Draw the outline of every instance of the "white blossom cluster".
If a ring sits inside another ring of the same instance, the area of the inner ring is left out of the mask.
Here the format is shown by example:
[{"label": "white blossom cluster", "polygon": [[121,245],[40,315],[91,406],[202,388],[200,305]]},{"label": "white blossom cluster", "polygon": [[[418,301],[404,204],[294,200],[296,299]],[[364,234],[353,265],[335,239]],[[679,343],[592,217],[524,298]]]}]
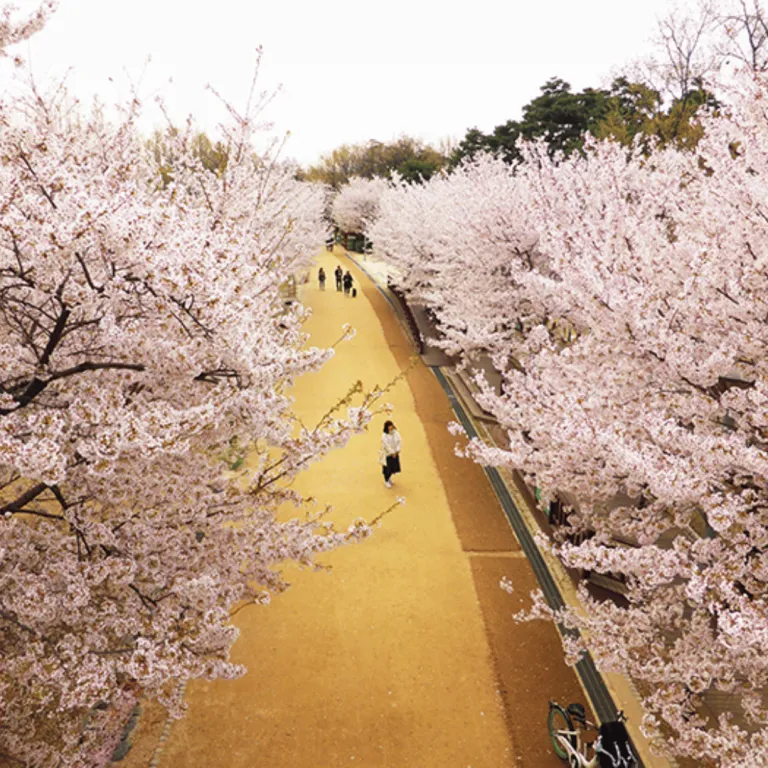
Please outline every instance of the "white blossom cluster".
[{"label": "white blossom cluster", "polygon": [[[289,559],[311,567],[316,554],[369,534],[361,522],[340,533],[308,509],[296,520],[275,517],[279,505],[306,503],[290,487],[295,474],[366,426],[370,415],[363,401],[342,418],[332,413],[312,428],[294,418],[289,390],[296,378],[321,366],[333,352],[308,346],[302,328],[305,310],[284,305],[280,286],[311,258],[324,237],[322,189],[295,181],[292,169],[252,149],[253,119],[231,110],[231,125],[224,127],[223,164],[209,169],[200,158],[194,125],[169,130],[150,148],[135,127],[141,105],[128,104],[119,123],[108,121],[99,109],[73,112],[61,91],[51,97],[32,89],[27,96],[0,98],[0,648],[1,754],[29,766],[106,766],[130,710],[141,695],[155,695],[180,714],[179,684],[190,679],[232,677],[245,671],[228,660],[237,633],[230,616],[237,607],[263,603],[285,587],[278,566]],[[4,30],[0,23],[0,46],[30,31]],[[233,476],[230,470],[247,453],[246,473]]]},{"label": "white blossom cluster", "polygon": [[[382,195],[378,220],[365,232],[387,259],[402,269],[404,290],[428,304],[438,319],[446,347],[468,357],[482,349],[503,377],[501,395],[480,380],[480,402],[507,429],[509,444],[500,450],[475,441],[469,452],[482,462],[520,468],[548,499],[575,499],[570,532],[589,531],[593,536],[579,545],[563,544],[558,552],[570,567],[623,575],[628,587],[627,605],[595,601],[584,592],[586,615],[570,615],[601,668],[621,671],[639,682],[648,716],[645,727],[669,752],[730,767],[768,764],[768,653],[768,223],[768,81],[751,73],[742,77],[727,110],[699,116],[706,134],[694,151],[630,149],[612,142],[588,142],[583,155],[551,158],[542,144],[520,144],[524,160],[513,168],[486,156],[424,186],[401,185]],[[734,709],[718,721],[707,720],[704,707],[711,693],[733,692]]]}]

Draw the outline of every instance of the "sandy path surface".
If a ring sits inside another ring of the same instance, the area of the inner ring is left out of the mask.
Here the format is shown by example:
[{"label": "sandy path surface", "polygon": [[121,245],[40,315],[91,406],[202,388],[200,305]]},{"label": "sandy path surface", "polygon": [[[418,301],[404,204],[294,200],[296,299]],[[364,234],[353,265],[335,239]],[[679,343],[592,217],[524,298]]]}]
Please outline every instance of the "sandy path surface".
[{"label": "sandy path surface", "polygon": [[[238,616],[241,635],[233,651],[234,660],[248,664],[249,673],[241,680],[188,686],[189,717],[173,726],[159,766],[286,766],[514,766],[491,657],[468,561],[462,552],[445,493],[407,382],[401,382],[387,397],[403,439],[403,470],[391,490],[384,487],[377,459],[382,417],[368,431],[300,476],[296,488],[334,505],[333,519],[341,526],[360,516],[372,517],[388,506],[394,495],[405,495],[408,503],[387,517],[372,539],[322,558],[333,567],[332,573],[291,572],[292,588],[266,609],[249,609]],[[307,326],[314,343],[325,347],[339,337],[342,324],[349,321],[357,330],[355,339],[339,346],[336,357],[319,373],[302,379],[295,388],[296,409],[306,423],[315,423],[344,389],[360,378],[368,386],[387,383],[402,370],[386,341],[376,314],[362,291],[355,300],[336,292],[333,282],[321,293],[314,282],[305,287],[304,299],[316,313]],[[336,263],[330,254],[319,259],[330,276]]]},{"label": "sandy path surface", "polygon": [[[535,768],[562,765],[549,749],[545,723],[548,698],[585,701],[572,672],[564,666],[555,628],[543,623],[516,625],[510,616],[523,605],[534,579],[481,469],[452,455],[454,439],[444,429],[453,414],[434,375],[419,362],[387,397],[403,439],[402,470],[391,490],[384,487],[377,458],[383,416],[368,431],[308,470],[297,481],[296,488],[334,506],[333,518],[341,528],[359,516],[372,518],[402,494],[408,502],[387,517],[370,540],[323,557],[333,571],[314,574],[291,567],[287,574],[293,586],[266,609],[248,608],[236,616],[241,631],[232,659],[248,665],[248,675],[236,681],[194,682],[187,688],[188,717],[167,727],[158,706],[146,706],[133,739],[134,748],[120,766],[163,768],[337,768],[341,766],[493,768],[520,766]],[[360,378],[367,387],[386,384],[409,365],[412,351],[383,296],[363,274],[343,258],[325,253],[318,258],[330,279],[323,293],[312,280],[301,297],[315,312],[307,328],[317,346],[333,344],[347,321],[357,329],[356,338],[339,346],[336,356],[321,372],[304,378],[295,388],[296,409],[307,424],[317,420],[340,394]],[[359,295],[354,300],[336,292],[331,274],[339,261],[354,274]],[[524,589],[511,599],[497,587],[501,575],[513,576]]]}]

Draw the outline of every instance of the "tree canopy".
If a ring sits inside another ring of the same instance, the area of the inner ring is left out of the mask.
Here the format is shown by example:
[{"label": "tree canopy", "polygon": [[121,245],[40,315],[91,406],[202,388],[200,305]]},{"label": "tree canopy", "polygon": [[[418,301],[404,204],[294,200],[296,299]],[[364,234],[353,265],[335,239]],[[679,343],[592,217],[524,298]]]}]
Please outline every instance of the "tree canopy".
[{"label": "tree canopy", "polygon": [[[467,452],[482,463],[521,469],[547,501],[562,497],[570,508],[569,531],[584,534],[576,545],[561,534],[555,550],[569,567],[624,575],[628,602],[599,601],[581,588],[584,611],[568,611],[557,618],[584,631],[580,640],[564,639],[571,660],[588,648],[601,668],[626,674],[636,682],[646,710],[645,729],[668,752],[728,768],[766,764],[768,662],[765,652],[768,602],[768,367],[765,362],[768,231],[764,210],[768,155],[768,129],[763,112],[768,80],[742,73],[730,109],[701,115],[702,134],[693,151],[675,145],[628,148],[616,142],[592,140],[587,152],[552,158],[547,144],[525,143],[518,148],[523,161],[515,166],[485,154],[422,186],[402,185],[386,190],[379,202],[379,216],[367,233],[383,257],[400,268],[402,287],[432,309],[444,334],[443,344],[471,365],[478,349],[490,356],[504,383],[500,394],[478,374],[479,403],[497,417],[509,443],[500,447],[475,441]],[[712,714],[723,692],[731,694],[723,718]],[[537,615],[553,615],[541,598]]]},{"label": "tree canopy", "polygon": [[491,134],[485,134],[477,128],[470,129],[452,156],[450,164],[453,168],[464,159],[474,157],[480,152],[491,152],[509,163],[520,161],[522,155],[517,146],[519,140],[543,139],[551,156],[560,155],[567,157],[575,151],[583,151],[585,136],[590,135],[600,138],[609,138],[630,146],[638,135],[647,137],[662,145],[673,144],[680,147],[694,146],[701,134],[694,116],[700,106],[718,106],[713,96],[697,81],[682,98],[674,100],[667,109],[662,108],[662,94],[642,82],[633,82],[622,76],[615,79],[608,89],[587,88],[579,92],[573,92],[570,84],[559,78],[552,78],[542,86],[541,93],[524,107],[521,121],[511,120],[495,128]]},{"label": "tree canopy", "polygon": [[302,173],[301,178],[311,181],[320,181],[338,189],[354,177],[369,179],[376,177],[389,179],[395,173],[411,183],[429,179],[446,164],[446,159],[439,151],[417,139],[403,136],[389,143],[372,140],[365,144],[353,145],[343,145],[321,158],[320,162]]},{"label": "tree canopy", "polygon": [[[333,352],[306,345],[301,305],[285,306],[279,287],[297,270],[307,267],[325,234],[321,185],[302,183],[272,154],[255,153],[257,98],[244,115],[232,109],[220,143],[214,146],[192,125],[170,128],[147,142],[136,127],[142,105],[134,98],[113,122],[97,104],[88,111],[72,105],[63,89],[41,93],[30,79],[28,91],[0,97],[0,521],[2,544],[0,563],[0,691],[3,707],[0,754],[15,764],[38,766],[106,766],[132,708],[141,696],[156,696],[178,717],[183,710],[179,685],[190,679],[232,678],[246,671],[228,658],[237,634],[232,612],[250,605],[263,605],[287,586],[279,569],[286,560],[312,567],[317,553],[366,536],[370,528],[359,521],[337,532],[323,510],[291,489],[296,474],[367,425],[371,398],[344,392],[315,425],[302,422],[293,412],[289,389],[296,378],[321,366]],[[238,453],[248,450],[248,475],[232,473]],[[30,31],[0,27],[0,45]],[[301,511],[294,519],[277,511],[283,504]]]}]

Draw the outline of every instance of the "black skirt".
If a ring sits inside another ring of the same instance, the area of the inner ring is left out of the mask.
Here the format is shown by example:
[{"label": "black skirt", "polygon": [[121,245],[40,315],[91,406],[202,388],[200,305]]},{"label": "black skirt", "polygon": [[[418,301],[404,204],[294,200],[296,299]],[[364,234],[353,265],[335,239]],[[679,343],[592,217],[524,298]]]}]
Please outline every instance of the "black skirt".
[{"label": "black skirt", "polygon": [[390,475],[401,472],[400,460],[399,459],[399,454],[395,455],[387,455],[386,459],[387,465],[386,465],[389,476]]}]

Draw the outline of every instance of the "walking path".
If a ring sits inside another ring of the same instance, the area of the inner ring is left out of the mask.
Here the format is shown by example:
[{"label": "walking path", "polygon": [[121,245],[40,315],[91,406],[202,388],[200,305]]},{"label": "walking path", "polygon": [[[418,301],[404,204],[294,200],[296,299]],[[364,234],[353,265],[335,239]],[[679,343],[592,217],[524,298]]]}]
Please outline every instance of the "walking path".
[{"label": "walking path", "polygon": [[[408,503],[387,517],[370,540],[323,557],[333,572],[308,572],[291,567],[286,570],[293,587],[266,608],[248,608],[235,617],[241,634],[233,650],[233,660],[248,665],[249,673],[238,681],[194,682],[187,687],[189,713],[185,719],[168,725],[157,706],[146,706],[133,739],[134,747],[120,766],[174,768],[336,768],[340,766],[486,768],[547,768],[562,765],[550,750],[546,729],[547,700],[585,701],[573,672],[564,666],[557,631],[547,623],[514,624],[510,615],[526,605],[535,580],[482,469],[453,455],[454,440],[444,427],[453,417],[447,398],[431,371],[418,361],[388,397],[403,440],[402,471],[391,490],[384,487],[377,460],[382,420],[297,478],[296,488],[334,506],[333,518],[341,528],[359,516],[373,518],[400,494]],[[306,326],[314,344],[326,347],[336,341],[345,322],[358,330],[321,372],[300,380],[295,389],[296,409],[307,424],[317,420],[359,377],[367,387],[386,384],[409,365],[413,352],[384,297],[366,275],[342,255],[324,252],[317,260],[329,277],[324,293],[317,288],[316,269],[301,298],[315,313]],[[332,277],[337,262],[351,270],[359,293],[355,299],[335,291]],[[518,590],[511,597],[498,588],[501,576],[512,577]]]}]

